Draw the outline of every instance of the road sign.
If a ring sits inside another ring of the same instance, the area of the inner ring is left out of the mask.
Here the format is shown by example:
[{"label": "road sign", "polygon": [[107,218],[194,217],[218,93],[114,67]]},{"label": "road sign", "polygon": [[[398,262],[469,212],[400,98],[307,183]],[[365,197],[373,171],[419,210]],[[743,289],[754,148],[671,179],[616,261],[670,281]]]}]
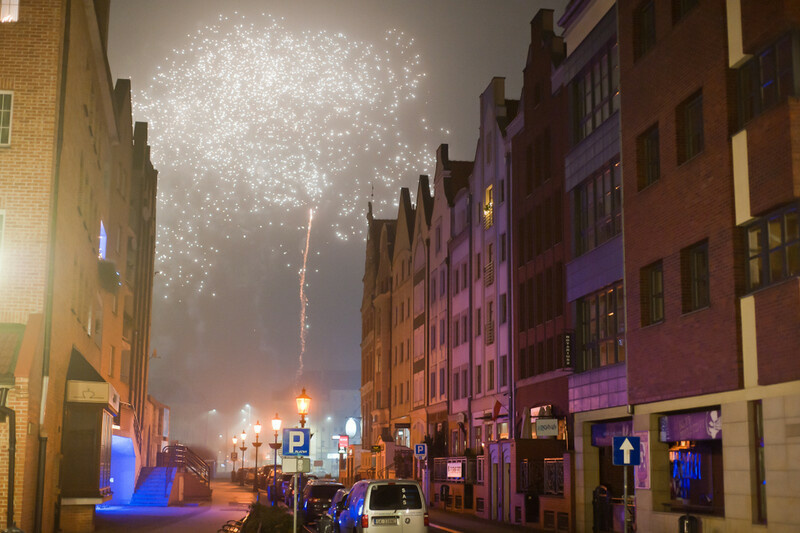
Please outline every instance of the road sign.
[{"label": "road sign", "polygon": [[282,472],[287,474],[292,473],[307,473],[311,471],[311,462],[309,458],[301,457],[291,457],[284,460],[282,464]]},{"label": "road sign", "polygon": [[613,465],[639,465],[641,457],[640,450],[640,438],[631,436],[617,437],[613,437]]},{"label": "road sign", "polygon": [[233,461],[237,461],[238,459],[238,453],[236,452],[232,452],[231,455],[231,460]]},{"label": "road sign", "polygon": [[286,457],[293,456],[306,456],[310,455],[310,429],[306,428],[284,428],[283,433],[283,437],[282,456]]},{"label": "road sign", "polygon": [[341,435],[338,442],[338,448],[340,453],[345,453],[347,448],[349,445],[349,437],[346,435]]},{"label": "road sign", "polygon": [[416,459],[422,460],[427,457],[427,444],[424,443],[420,444],[414,444],[414,455]]}]

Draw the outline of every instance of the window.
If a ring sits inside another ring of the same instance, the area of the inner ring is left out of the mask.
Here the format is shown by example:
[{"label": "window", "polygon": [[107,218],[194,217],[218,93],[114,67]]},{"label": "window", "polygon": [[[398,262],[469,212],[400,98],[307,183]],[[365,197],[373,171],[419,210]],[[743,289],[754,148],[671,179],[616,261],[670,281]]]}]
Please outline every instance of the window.
[{"label": "window", "polygon": [[444,319],[440,319],[439,330],[440,328],[439,339],[439,344],[442,345],[445,343],[445,323]]},{"label": "window", "polygon": [[436,338],[437,340],[436,331],[436,325],[434,324],[432,325],[431,326],[431,339],[430,343],[432,349],[436,347]]},{"label": "window", "polygon": [[495,375],[494,360],[489,360],[488,363],[487,389],[487,391],[494,390],[495,386]]},{"label": "window", "polygon": [[480,365],[476,365],[476,377],[475,390],[477,394],[483,393],[482,392],[482,365],[478,364]]},{"label": "window", "polygon": [[746,233],[748,254],[747,277],[747,291],[752,291],[800,274],[800,223],[799,216],[800,208],[799,204],[793,204],[762,218],[747,227]]},{"label": "window", "polygon": [[476,311],[476,317],[475,322],[474,335],[477,339],[481,334],[482,322],[482,311],[479,307]]},{"label": "window", "polygon": [[464,314],[461,319],[462,325],[462,340],[461,338],[462,343],[464,343],[468,341],[468,337],[469,333],[468,328],[468,318],[467,314]]},{"label": "window", "polygon": [[0,23],[14,22],[19,20],[18,19],[19,0],[0,0]]},{"label": "window", "polygon": [[453,398],[451,399],[455,400],[459,399],[459,373],[455,372],[453,375],[452,387],[453,393]]},{"label": "window", "polygon": [[453,320],[453,346],[455,347],[460,345],[460,337],[459,332],[460,322],[458,318],[457,318]]},{"label": "window", "polygon": [[613,40],[603,47],[599,52],[574,79],[571,84],[573,127],[573,138],[574,144],[580,142],[599,126],[619,108],[619,95],[618,88],[619,82],[618,49],[615,36]]},{"label": "window", "polygon": [[[584,371],[620,362],[625,360],[624,329],[625,324],[623,287],[621,281],[593,294],[588,295],[578,300],[577,305],[577,358],[576,365],[578,371]],[[529,369],[529,375],[533,370]]]},{"label": "window", "polygon": [[675,24],[684,18],[690,10],[696,6],[699,0],[672,0],[672,14],[673,24]]},{"label": "window", "polygon": [[499,312],[499,324],[505,324],[507,320],[507,295],[504,293],[499,296],[498,314]]},{"label": "window", "polygon": [[702,91],[698,91],[678,106],[676,113],[676,124],[678,159],[678,164],[681,164],[691,159],[703,151],[704,145],[703,120],[702,97]]},{"label": "window", "polygon": [[579,255],[595,248],[621,232],[621,175],[619,161],[613,161],[575,188],[576,246],[576,251]]},{"label": "window", "polygon": [[633,39],[634,59],[637,60],[646,54],[655,44],[655,9],[653,0],[649,0],[642,3],[634,12]]},{"label": "window", "polygon": [[507,356],[503,354],[500,358],[500,388],[504,387],[508,385],[508,373]]},{"label": "window", "polygon": [[[10,145],[11,133],[12,105],[13,97],[13,93],[9,91],[0,91],[0,146],[6,146]],[[5,3],[3,3],[3,9],[5,9]]]},{"label": "window", "polygon": [[682,303],[682,311],[686,313],[709,306],[710,301],[709,286],[709,270],[708,241],[706,240],[681,250]]},{"label": "window", "polygon": [[436,396],[436,373],[431,371],[430,376],[429,384],[430,390],[430,397],[432,401]]},{"label": "window", "polygon": [[440,369],[439,376],[439,392],[442,397],[445,393],[445,371],[444,369]]},{"label": "window", "polygon": [[783,37],[754,57],[738,69],[738,119],[739,127],[743,127],[747,122],[788,97],[798,94],[794,86],[797,78],[795,65],[796,47],[800,41],[800,34],[794,33]]},{"label": "window", "polygon": [[664,320],[664,298],[663,275],[663,266],[660,260],[641,269],[640,274],[641,318],[641,325],[645,326],[659,322]]},{"label": "window", "polygon": [[658,124],[654,124],[637,138],[637,177],[638,189],[641,190],[657,181],[660,177],[659,135],[659,131]]},{"label": "window", "polygon": [[439,291],[440,296],[444,296],[445,294],[446,287],[445,282],[445,270],[440,271],[440,293]]},{"label": "window", "polygon": [[481,275],[482,266],[481,261],[481,254],[477,252],[475,259],[475,280],[479,280]]},{"label": "window", "polygon": [[435,229],[435,251],[438,252],[441,250],[441,226],[437,224],[436,228]]},{"label": "window", "polygon": [[4,227],[5,217],[5,210],[0,210],[0,273],[2,272],[3,244]]},{"label": "window", "polygon": [[430,293],[431,297],[431,302],[435,302],[437,294],[436,293],[436,274],[435,271],[431,277]]},{"label": "window", "polygon": [[468,384],[469,386],[468,377],[468,373],[466,369],[462,370],[462,393],[464,397],[466,397],[470,395],[469,389]]},{"label": "window", "polygon": [[506,233],[502,233],[499,240],[500,250],[500,255],[499,259],[501,263],[506,261],[507,255],[506,246]]}]

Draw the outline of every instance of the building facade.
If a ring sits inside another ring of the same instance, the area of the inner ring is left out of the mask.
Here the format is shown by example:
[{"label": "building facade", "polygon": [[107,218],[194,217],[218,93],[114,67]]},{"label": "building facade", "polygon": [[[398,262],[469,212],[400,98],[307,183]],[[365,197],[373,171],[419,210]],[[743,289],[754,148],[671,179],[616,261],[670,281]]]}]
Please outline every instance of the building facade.
[{"label": "building facade", "polygon": [[[84,531],[93,527],[94,505],[108,500],[123,487],[113,485],[114,442],[129,442],[135,456],[129,483],[133,484],[141,467],[151,464],[153,441],[166,437],[166,424],[150,428],[148,412],[169,413],[163,405],[155,409],[146,397],[155,230],[156,173],[150,162],[146,123],[132,124],[129,81],[112,83],[106,55],[109,1],[38,1],[4,3],[0,33],[4,45],[0,57],[0,252],[0,320],[3,338],[0,354],[4,408],[15,411],[16,454],[0,462],[3,507],[13,491],[14,522],[24,530]],[[12,438],[7,417],[0,438]],[[12,492],[7,481],[12,468],[15,476]]]}]

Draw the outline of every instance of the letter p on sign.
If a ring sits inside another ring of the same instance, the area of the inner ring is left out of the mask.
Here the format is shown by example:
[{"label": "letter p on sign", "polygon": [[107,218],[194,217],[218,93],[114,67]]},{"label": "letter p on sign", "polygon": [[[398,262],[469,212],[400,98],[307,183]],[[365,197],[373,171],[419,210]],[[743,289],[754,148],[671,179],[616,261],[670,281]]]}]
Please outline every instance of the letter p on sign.
[{"label": "letter p on sign", "polygon": [[283,437],[282,456],[308,456],[310,449],[310,429],[304,428],[285,428],[283,431]]}]

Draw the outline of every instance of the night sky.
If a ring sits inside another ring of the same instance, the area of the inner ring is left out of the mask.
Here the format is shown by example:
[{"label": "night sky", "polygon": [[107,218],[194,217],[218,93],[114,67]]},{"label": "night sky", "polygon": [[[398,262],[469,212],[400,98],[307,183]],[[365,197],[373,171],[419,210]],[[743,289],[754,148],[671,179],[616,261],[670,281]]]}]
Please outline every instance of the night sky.
[{"label": "night sky", "polygon": [[[247,402],[264,425],[276,410],[291,415],[294,395],[305,385],[311,397],[324,398],[328,389],[358,389],[360,382],[360,315],[367,203],[372,195],[378,216],[394,217],[400,186],[414,187],[420,173],[433,176],[436,146],[448,142],[452,159],[473,159],[478,130],[478,98],[493,76],[506,77],[506,97],[518,100],[529,39],[529,24],[539,7],[554,7],[558,18],[566,1],[506,0],[112,0],[108,55],[113,78],[132,79],[135,121],[149,121],[152,159],[159,172],[158,238],[151,349],[158,351],[150,366],[150,393],[172,407],[172,437],[197,442],[201,435],[241,431],[240,408]],[[300,280],[308,238],[304,293],[307,300],[303,373],[298,373],[302,349]],[[312,404],[312,416],[332,407]],[[314,211],[309,235],[309,212]]]}]

